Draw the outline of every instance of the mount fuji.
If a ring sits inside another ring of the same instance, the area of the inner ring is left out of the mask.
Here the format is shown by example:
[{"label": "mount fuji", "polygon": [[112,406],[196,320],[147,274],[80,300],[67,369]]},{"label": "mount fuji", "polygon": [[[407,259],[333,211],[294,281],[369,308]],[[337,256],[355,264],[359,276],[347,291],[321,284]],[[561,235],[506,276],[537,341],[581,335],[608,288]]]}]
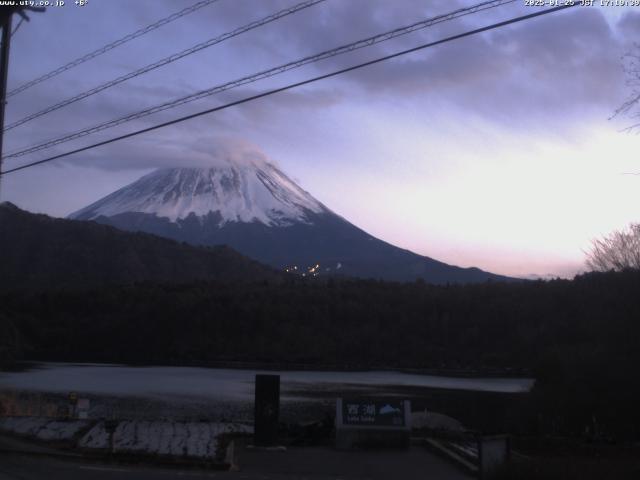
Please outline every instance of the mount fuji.
[{"label": "mount fuji", "polygon": [[314,276],[330,274],[411,282],[419,278],[432,283],[463,283],[511,279],[473,268],[459,268],[394,246],[372,236],[333,212],[290,179],[272,163],[262,162],[225,162],[215,167],[199,168],[166,168],[157,170],[70,215],[71,219],[90,220],[131,231],[142,231],[197,245],[227,245],[252,258],[278,268]]}]

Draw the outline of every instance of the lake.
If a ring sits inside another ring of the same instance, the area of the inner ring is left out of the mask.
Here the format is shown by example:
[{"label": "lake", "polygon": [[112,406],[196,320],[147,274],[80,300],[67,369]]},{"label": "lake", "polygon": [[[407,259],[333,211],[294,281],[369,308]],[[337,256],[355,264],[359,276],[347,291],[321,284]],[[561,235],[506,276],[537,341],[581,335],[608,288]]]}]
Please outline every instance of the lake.
[{"label": "lake", "polygon": [[532,388],[534,380],[525,378],[463,378],[413,374],[390,371],[265,371],[245,369],[235,369],[153,366],[147,367],[101,364],[40,363],[27,370],[18,372],[0,372],[0,390],[13,390],[37,392],[66,393],[72,391],[94,395],[127,396],[146,398],[176,398],[225,401],[248,401],[253,399],[253,384],[255,375],[259,373],[277,374],[281,376],[282,400],[311,400],[319,396],[327,397],[336,392],[347,392],[355,394],[366,392],[393,392],[395,387],[400,391],[427,388],[509,393],[524,393]]}]

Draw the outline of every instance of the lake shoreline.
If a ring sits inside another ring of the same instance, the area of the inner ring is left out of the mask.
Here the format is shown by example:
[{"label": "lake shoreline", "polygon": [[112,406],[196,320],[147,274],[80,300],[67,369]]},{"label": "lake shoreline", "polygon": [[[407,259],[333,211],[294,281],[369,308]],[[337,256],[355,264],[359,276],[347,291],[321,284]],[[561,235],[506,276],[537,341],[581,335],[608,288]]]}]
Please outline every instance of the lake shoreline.
[{"label": "lake shoreline", "polygon": [[[56,411],[66,405],[70,394],[90,400],[90,418],[107,418],[111,416],[122,418],[229,421],[251,421],[253,417],[255,376],[270,371],[190,367],[137,367],[106,364],[30,363],[26,371],[0,374],[0,397],[5,397],[5,413],[40,416],[42,411]],[[288,371],[277,371],[280,376],[280,419],[286,423],[317,421],[335,414],[335,398],[402,398],[411,401],[414,411],[435,411],[451,416],[472,428],[493,431],[505,423],[505,412],[525,401],[534,385],[534,379],[448,377],[389,371]]]},{"label": "lake shoreline", "polygon": [[482,367],[470,369],[464,368],[447,368],[396,366],[389,365],[339,364],[321,364],[241,361],[187,362],[158,364],[145,362],[125,363],[99,362],[80,360],[56,360],[33,359],[14,362],[10,365],[0,366],[0,372],[22,372],[31,370],[43,364],[89,365],[104,366],[133,367],[137,368],[152,367],[183,367],[213,369],[247,370],[309,372],[369,372],[380,371],[433,376],[476,379],[487,378],[499,378],[530,379],[534,377],[533,372],[524,369],[506,368],[492,368]]}]

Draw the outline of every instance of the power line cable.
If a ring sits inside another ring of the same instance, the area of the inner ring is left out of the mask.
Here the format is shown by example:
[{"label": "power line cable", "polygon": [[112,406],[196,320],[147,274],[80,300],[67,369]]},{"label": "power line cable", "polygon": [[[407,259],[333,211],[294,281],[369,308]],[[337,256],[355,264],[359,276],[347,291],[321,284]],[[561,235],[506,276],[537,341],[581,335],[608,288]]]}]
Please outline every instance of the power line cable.
[{"label": "power line cable", "polygon": [[16,26],[11,33],[11,36],[15,35],[15,34],[18,30],[24,21],[26,21],[22,17]]},{"label": "power line cable", "polygon": [[164,58],[156,62],[105,83],[36,112],[6,126],[3,131],[10,130],[26,123],[39,117],[96,94],[109,88],[168,64],[239,35],[287,16],[327,0],[308,0],[288,8],[284,9],[231,31]]},{"label": "power line cable", "polygon": [[274,89],[219,106],[146,128],[63,153],[1,172],[0,176],[49,162],[75,154],[142,134],[232,107],[322,80],[352,71],[421,50],[445,43],[499,28],[512,24],[532,19],[541,16],[577,6],[580,4],[576,3],[564,5],[513,18],[508,20],[465,32],[388,55],[329,73]]},{"label": "power line cable", "polygon": [[452,12],[434,17],[360,40],[272,68],[207,89],[106,122],[54,139],[7,154],[3,159],[15,158],[39,151],[98,132],[156,113],[185,104],[228,90],[280,74],[315,62],[363,48],[423,29],[433,25],[515,2],[517,0],[493,0],[479,3],[473,6],[459,9]]},{"label": "power line cable", "polygon": [[7,93],[7,98],[11,97],[77,66],[87,61],[97,57],[134,39],[139,37],[189,14],[220,0],[202,0],[186,8],[121,38],[98,49],[74,60],[52,71],[34,79],[14,89]]}]

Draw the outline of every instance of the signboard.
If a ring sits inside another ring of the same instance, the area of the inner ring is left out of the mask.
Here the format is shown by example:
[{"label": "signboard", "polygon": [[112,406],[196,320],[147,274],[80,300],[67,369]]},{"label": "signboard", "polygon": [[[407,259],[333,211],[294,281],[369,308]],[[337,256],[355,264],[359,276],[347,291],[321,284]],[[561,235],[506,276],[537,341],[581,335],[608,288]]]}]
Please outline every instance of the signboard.
[{"label": "signboard", "polygon": [[411,408],[409,400],[371,398],[349,399],[338,398],[336,404],[336,448],[341,449],[366,448],[408,448],[410,444],[411,424]]},{"label": "signboard", "polygon": [[344,399],[342,403],[342,420],[344,425],[365,426],[388,426],[401,427],[405,426],[405,402],[402,400],[391,400],[385,401],[366,399]]}]

